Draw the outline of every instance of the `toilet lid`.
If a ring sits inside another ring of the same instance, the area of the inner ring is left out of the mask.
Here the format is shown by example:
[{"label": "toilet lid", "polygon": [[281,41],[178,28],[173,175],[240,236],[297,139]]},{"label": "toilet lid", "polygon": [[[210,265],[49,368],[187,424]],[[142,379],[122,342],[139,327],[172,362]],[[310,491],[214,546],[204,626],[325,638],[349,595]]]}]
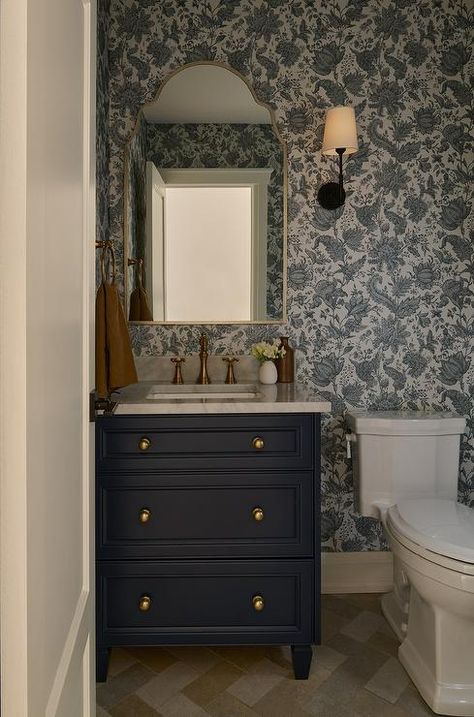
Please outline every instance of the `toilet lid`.
[{"label": "toilet lid", "polygon": [[401,501],[396,505],[389,508],[388,513],[389,523],[403,536],[420,546],[439,555],[451,558],[460,561],[474,564],[474,510],[454,501],[445,499],[414,499]]}]

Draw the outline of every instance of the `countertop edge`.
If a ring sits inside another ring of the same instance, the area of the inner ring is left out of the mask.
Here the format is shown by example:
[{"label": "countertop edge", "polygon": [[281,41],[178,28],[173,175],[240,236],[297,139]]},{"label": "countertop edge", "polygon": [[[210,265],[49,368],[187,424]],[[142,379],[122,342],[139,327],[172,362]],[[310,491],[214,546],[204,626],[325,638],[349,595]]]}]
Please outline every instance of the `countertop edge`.
[{"label": "countertop edge", "polygon": [[197,402],[187,403],[180,400],[179,404],[162,402],[154,404],[132,403],[119,404],[114,413],[115,415],[164,414],[219,414],[240,413],[257,414],[266,413],[270,414],[283,413],[331,413],[331,406],[330,402],[322,402],[264,403],[236,402],[231,404],[222,402],[210,403]]},{"label": "countertop edge", "polygon": [[[167,396],[162,399],[147,398],[151,390],[155,385],[168,386],[163,382],[143,381],[121,390],[117,395],[117,404],[114,415],[167,415],[192,414],[196,415],[241,414],[330,413],[332,409],[331,402],[301,384],[280,384],[268,385],[252,384],[252,388],[258,391],[254,398],[243,397],[199,398],[193,392],[193,397],[172,398]],[[248,388],[244,383],[243,388]]]}]

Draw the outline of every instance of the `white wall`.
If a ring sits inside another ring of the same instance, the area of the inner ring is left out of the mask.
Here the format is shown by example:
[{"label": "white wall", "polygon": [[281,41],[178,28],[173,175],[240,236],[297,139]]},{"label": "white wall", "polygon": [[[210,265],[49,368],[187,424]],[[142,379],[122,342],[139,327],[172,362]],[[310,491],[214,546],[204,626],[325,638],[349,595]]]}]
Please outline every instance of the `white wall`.
[{"label": "white wall", "polygon": [[251,319],[251,212],[252,192],[250,187],[168,187],[166,191],[165,237],[172,237],[172,241],[165,238],[166,321],[238,321]]}]

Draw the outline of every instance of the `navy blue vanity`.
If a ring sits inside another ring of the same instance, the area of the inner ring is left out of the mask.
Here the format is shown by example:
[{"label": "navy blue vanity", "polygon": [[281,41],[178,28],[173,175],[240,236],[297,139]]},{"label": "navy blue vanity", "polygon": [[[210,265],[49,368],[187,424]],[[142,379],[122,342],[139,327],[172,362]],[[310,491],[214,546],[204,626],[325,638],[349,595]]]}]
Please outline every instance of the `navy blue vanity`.
[{"label": "navy blue vanity", "polygon": [[97,418],[96,433],[97,681],[106,681],[109,649],[114,646],[142,645],[291,645],[295,678],[306,679],[311,665],[311,645],[320,641],[320,417],[318,413],[232,413],[209,415],[122,414]]}]

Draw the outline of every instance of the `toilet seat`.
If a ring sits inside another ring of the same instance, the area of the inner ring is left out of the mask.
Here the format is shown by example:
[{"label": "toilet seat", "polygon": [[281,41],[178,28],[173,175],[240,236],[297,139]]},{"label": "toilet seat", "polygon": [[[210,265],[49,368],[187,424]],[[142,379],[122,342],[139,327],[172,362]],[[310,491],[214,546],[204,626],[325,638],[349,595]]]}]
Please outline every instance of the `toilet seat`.
[{"label": "toilet seat", "polygon": [[386,525],[389,530],[405,547],[429,561],[463,574],[474,575],[474,510],[452,500],[427,498],[404,500],[388,509],[386,516]]}]

